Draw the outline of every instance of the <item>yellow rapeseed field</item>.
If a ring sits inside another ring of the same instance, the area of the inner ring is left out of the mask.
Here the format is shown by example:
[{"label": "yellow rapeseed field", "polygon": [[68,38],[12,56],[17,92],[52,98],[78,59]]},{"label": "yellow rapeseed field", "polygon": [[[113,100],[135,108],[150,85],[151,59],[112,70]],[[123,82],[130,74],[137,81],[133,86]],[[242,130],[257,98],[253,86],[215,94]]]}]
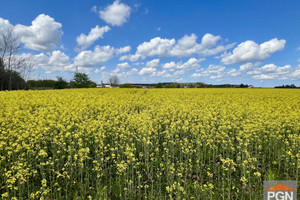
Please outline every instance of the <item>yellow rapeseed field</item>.
[{"label": "yellow rapeseed field", "polygon": [[300,90],[276,89],[75,89],[68,90],[26,91],[0,92],[0,198],[6,199],[157,199],[262,199],[263,180],[299,180],[300,162]]}]

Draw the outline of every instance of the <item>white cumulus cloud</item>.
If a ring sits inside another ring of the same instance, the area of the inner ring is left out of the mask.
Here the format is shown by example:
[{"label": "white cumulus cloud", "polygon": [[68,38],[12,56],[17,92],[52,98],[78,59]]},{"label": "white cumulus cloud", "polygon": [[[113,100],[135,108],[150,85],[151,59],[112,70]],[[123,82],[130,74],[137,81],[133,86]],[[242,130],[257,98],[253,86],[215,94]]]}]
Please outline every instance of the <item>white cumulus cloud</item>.
[{"label": "white cumulus cloud", "polygon": [[99,27],[98,25],[94,28],[92,28],[88,35],[86,35],[82,33],[78,36],[76,40],[78,45],[82,47],[82,48],[86,48],[90,46],[97,40],[100,38],[103,38],[104,33],[110,31],[110,27],[108,26]]},{"label": "white cumulus cloud", "polygon": [[86,67],[95,67],[113,58],[114,56],[114,52],[115,52],[114,48],[107,45],[108,46],[102,46],[96,45],[93,51],[91,50],[86,50],[79,53],[74,59],[74,64],[79,66]]},{"label": "white cumulus cloud", "polygon": [[241,72],[235,69],[232,69],[228,71],[227,74],[229,74],[231,76],[236,77],[234,76],[238,76],[242,73]]},{"label": "white cumulus cloud", "polygon": [[131,11],[131,8],[127,5],[123,3],[119,3],[121,2],[119,0],[115,0],[113,4],[109,5],[103,10],[99,11],[99,15],[101,19],[105,21],[107,23],[113,26],[120,26],[126,22],[129,19]]},{"label": "white cumulus cloud", "polygon": [[41,14],[33,20],[31,25],[29,26],[21,25],[19,24],[14,27],[14,30],[15,34],[19,36],[22,43],[24,43],[26,48],[39,51],[50,51],[56,48],[57,43],[59,43],[63,34],[61,27],[62,27],[61,23],[57,22],[51,17],[47,15],[43,14]]},{"label": "white cumulus cloud", "polygon": [[64,53],[58,50],[56,51],[54,51],[49,54],[42,53],[33,55],[34,54],[28,54],[32,59],[35,66],[35,67],[39,67],[45,70],[47,72],[45,73],[50,73],[54,71],[64,72],[65,71],[75,71],[75,67],[71,62],[69,56],[68,56]]},{"label": "white cumulus cloud", "polygon": [[122,47],[118,49],[117,50],[117,54],[121,54],[130,52],[131,51],[131,47],[129,46],[124,46],[126,47]]},{"label": "white cumulus cloud", "polygon": [[262,67],[253,69],[253,70],[248,72],[247,74],[254,75],[252,78],[257,79],[271,79],[284,80],[289,78],[291,74],[291,69],[293,68],[289,65],[286,65],[281,67],[274,64],[267,64],[263,66]]},{"label": "white cumulus cloud", "polygon": [[199,73],[193,73],[191,77],[195,77],[193,78],[199,77],[203,77],[208,76],[214,74],[213,79],[217,79],[222,77],[224,73],[225,69],[225,67],[221,65],[211,65],[213,64],[209,65],[210,66],[206,68],[202,68],[196,71]]},{"label": "white cumulus cloud", "polygon": [[158,37],[152,39],[148,42],[145,42],[139,45],[137,48],[136,54],[134,55],[133,56],[130,60],[134,61],[141,58],[144,59],[148,57],[158,56],[163,57],[167,57],[172,47],[175,43],[175,39],[165,39]]},{"label": "white cumulus cloud", "polygon": [[292,78],[298,78],[299,80],[300,76],[300,65],[298,65],[298,67],[296,69],[291,75]]},{"label": "white cumulus cloud", "polygon": [[203,59],[190,58],[190,59],[183,63],[182,62],[178,62],[176,63],[173,61],[163,64],[162,67],[165,70],[172,71],[179,70],[188,71],[196,69],[200,67],[199,63],[203,61],[205,59],[201,58]]},{"label": "white cumulus cloud", "polygon": [[147,62],[146,65],[148,67],[152,68],[156,68],[160,67],[159,62],[161,60],[157,59],[153,59],[153,60]]},{"label": "white cumulus cloud", "polygon": [[124,52],[124,49],[128,49],[128,47],[115,48],[108,45],[104,46],[102,46],[96,45],[94,49],[95,50],[84,50],[79,53],[74,59],[74,64],[81,67],[91,68],[96,67],[112,59],[118,54]]},{"label": "white cumulus cloud", "polygon": [[10,24],[9,20],[4,19],[0,17],[0,31],[3,31],[13,28],[13,25]]},{"label": "white cumulus cloud", "polygon": [[118,72],[126,70],[131,68],[131,66],[127,63],[129,62],[123,62],[125,63],[121,63],[117,64],[116,69],[112,72],[118,73]]},{"label": "white cumulus cloud", "polygon": [[244,42],[240,44],[234,49],[232,53],[224,53],[222,56],[221,62],[224,64],[228,65],[230,64],[245,63],[253,61],[261,61],[265,59],[277,51],[281,50],[284,48],[286,41],[282,39],[280,41],[276,38],[275,38],[261,44],[258,44],[253,41],[249,40]]},{"label": "white cumulus cloud", "polygon": [[156,68],[151,68],[145,67],[147,68],[142,68],[139,73],[141,75],[152,75],[155,71],[156,73]]},{"label": "white cumulus cloud", "polygon": [[240,71],[248,71],[254,67],[255,66],[251,63],[247,63],[240,66]]},{"label": "white cumulus cloud", "polygon": [[220,36],[215,36],[211,34],[207,33],[202,38],[201,43],[197,43],[198,37],[194,34],[189,35],[185,35],[177,41],[174,38],[170,39],[166,38],[156,37],[152,39],[148,42],[144,42],[138,46],[135,54],[131,55],[126,55],[121,57],[120,60],[129,60],[133,62],[141,59],[145,59],[149,57],[154,57],[156,56],[160,58],[175,57],[181,58],[188,57],[194,55],[207,56],[211,55],[215,55],[228,49],[232,48],[234,44],[222,45],[217,45],[218,41],[222,40]]}]

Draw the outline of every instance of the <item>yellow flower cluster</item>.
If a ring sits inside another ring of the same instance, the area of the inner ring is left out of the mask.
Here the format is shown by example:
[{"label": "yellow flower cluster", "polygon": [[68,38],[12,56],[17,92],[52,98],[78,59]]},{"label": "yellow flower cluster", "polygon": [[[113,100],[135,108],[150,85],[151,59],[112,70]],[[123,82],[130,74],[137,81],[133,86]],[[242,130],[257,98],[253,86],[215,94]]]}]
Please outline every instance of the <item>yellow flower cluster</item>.
[{"label": "yellow flower cluster", "polygon": [[0,92],[0,198],[5,199],[213,199],[262,199],[262,181],[275,179],[282,180],[298,180],[300,167],[300,90],[277,89],[71,89],[73,90],[25,91]]}]

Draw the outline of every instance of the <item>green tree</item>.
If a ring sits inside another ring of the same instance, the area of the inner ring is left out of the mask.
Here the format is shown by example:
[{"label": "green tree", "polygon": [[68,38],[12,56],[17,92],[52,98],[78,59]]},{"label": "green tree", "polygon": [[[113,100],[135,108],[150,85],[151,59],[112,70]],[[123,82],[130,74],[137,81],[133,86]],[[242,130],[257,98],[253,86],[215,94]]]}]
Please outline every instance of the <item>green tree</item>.
[{"label": "green tree", "polygon": [[197,82],[195,86],[197,88],[204,88],[205,86],[205,84],[201,82]]},{"label": "green tree", "polygon": [[62,89],[67,88],[68,84],[67,81],[65,81],[61,76],[60,78],[58,75],[57,80],[54,86],[54,89]]},{"label": "green tree", "polygon": [[155,88],[162,88],[162,86],[163,88],[162,83],[157,83],[159,84],[155,85]]},{"label": "green tree", "polygon": [[74,77],[70,83],[71,83],[71,87],[76,88],[84,88],[95,87],[96,84],[90,80],[87,74],[83,73],[75,73]]},{"label": "green tree", "polygon": [[240,83],[240,88],[247,88],[250,87],[246,84],[247,85],[241,84]]}]

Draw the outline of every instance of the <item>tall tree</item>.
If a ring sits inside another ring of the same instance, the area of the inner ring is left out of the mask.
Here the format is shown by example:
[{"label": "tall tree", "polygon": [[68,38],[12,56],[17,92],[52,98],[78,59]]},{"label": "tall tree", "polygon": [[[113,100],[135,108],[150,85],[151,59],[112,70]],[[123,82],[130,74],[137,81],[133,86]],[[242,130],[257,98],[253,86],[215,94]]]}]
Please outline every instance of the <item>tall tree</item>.
[{"label": "tall tree", "polygon": [[[19,54],[17,54],[20,49],[19,40],[17,36],[13,32],[13,28],[9,28],[1,31],[0,34],[0,53],[1,67],[0,72],[2,69],[2,74],[0,77],[0,90],[6,89],[11,90],[16,88],[17,85],[12,82],[21,78],[25,80],[29,78],[29,75],[32,70],[33,64],[34,64],[30,58],[31,57],[25,57]],[[17,89],[24,89],[26,86],[26,82],[22,81],[25,84],[21,85],[17,84],[18,85]],[[19,77],[15,80],[14,77]],[[6,85],[6,87],[3,86]]]},{"label": "tall tree", "polygon": [[110,75],[109,82],[112,86],[115,86],[119,84],[120,83],[119,78],[117,75],[112,75],[111,77]]},{"label": "tall tree", "polygon": [[75,73],[74,76],[73,80],[70,82],[72,87],[75,88],[84,88],[95,87],[95,83],[91,81],[87,74],[83,73]]},{"label": "tall tree", "polygon": [[0,59],[0,90],[3,90],[4,88],[4,84],[5,72],[5,68],[4,63],[1,57]]},{"label": "tall tree", "polygon": [[12,76],[13,72],[18,70],[18,68],[20,65],[21,60],[17,61],[13,61],[13,58],[15,54],[19,51],[20,47],[18,39],[13,33],[13,29],[11,28],[4,30],[1,34],[0,48],[2,51],[2,59],[5,63],[9,72],[9,78],[8,89],[11,90],[12,88]]}]

